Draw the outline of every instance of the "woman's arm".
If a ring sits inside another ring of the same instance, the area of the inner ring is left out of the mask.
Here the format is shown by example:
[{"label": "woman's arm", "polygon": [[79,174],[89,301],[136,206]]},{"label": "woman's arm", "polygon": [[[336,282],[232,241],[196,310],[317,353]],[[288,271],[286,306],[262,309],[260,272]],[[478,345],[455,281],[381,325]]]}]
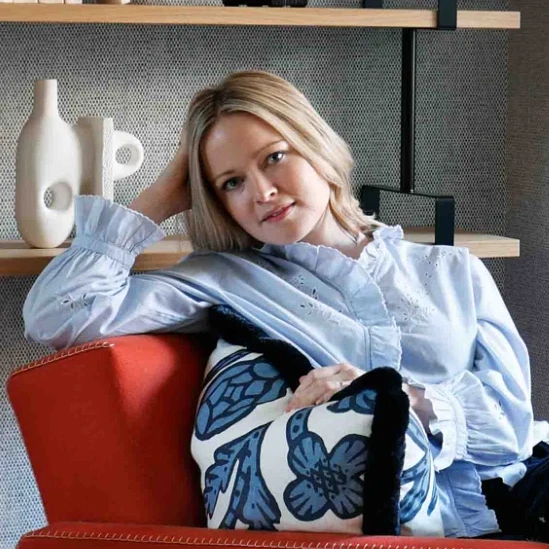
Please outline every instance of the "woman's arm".
[{"label": "woman's arm", "polygon": [[216,300],[196,287],[158,273],[151,273],[129,276],[136,256],[149,246],[165,237],[165,233],[155,224],[189,206],[183,182],[186,177],[186,153],[181,148],[154,184],[141,193],[132,204],[130,209],[95,196],[79,196],[75,198],[76,236],[70,248],[50,262],[37,279],[26,299],[23,309],[26,338],[57,349],[65,348],[101,337],[182,328],[186,331],[197,331],[204,328],[206,307]]},{"label": "woman's arm", "polygon": [[130,209],[141,213],[158,224],[175,215],[190,208],[190,200],[187,180],[188,174],[188,154],[185,146],[181,145],[172,159],[157,179],[155,183],[147,188],[129,205]]},{"label": "woman's arm", "polygon": [[530,389],[530,368],[528,352],[513,322],[497,287],[488,270],[478,258],[471,256],[471,273],[477,321],[476,351],[472,371],[466,371],[443,383],[437,384],[422,384],[425,388],[424,397],[431,403],[436,418],[428,422],[431,432],[442,436],[442,448],[436,460],[437,469],[443,469],[456,460],[465,460],[483,466],[503,466],[526,458],[531,454],[532,442],[533,416]]},{"label": "woman's arm", "polygon": [[[102,337],[176,329],[183,331],[199,331],[204,329],[207,307],[217,301],[202,288],[158,272],[130,275],[130,270],[137,255],[147,247],[165,236],[164,232],[149,219],[134,211],[96,196],[76,196],[76,237],[70,249],[52,260],[36,280],[24,303],[25,337],[58,350]],[[189,271],[199,270],[200,257],[190,261]]]}]

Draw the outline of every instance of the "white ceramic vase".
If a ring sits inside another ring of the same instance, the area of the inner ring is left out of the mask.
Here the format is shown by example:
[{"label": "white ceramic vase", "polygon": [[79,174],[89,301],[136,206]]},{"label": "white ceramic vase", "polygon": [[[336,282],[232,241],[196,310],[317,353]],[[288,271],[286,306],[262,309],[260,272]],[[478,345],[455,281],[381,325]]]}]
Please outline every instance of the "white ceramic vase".
[{"label": "white ceramic vase", "polygon": [[[43,248],[57,247],[68,237],[74,224],[74,206],[73,197],[78,193],[82,176],[82,159],[80,142],[77,132],[59,116],[57,97],[57,80],[38,80],[34,86],[34,105],[30,116],[23,128],[18,140],[16,154],[16,217],[18,229],[23,239],[32,246]],[[47,190],[51,190],[51,206],[46,205],[45,199]]]},{"label": "white ceramic vase", "polygon": [[[141,167],[144,157],[144,152],[141,142],[132,134],[114,129],[114,122],[112,118],[94,117],[79,117],[75,127],[80,137],[83,154],[83,172],[80,190],[80,194],[97,195],[114,201],[114,181],[130,176]],[[130,158],[124,163],[119,163],[116,159],[116,151],[123,148],[129,149]],[[86,150],[94,153],[87,155]]]},{"label": "white ceramic vase", "polygon": [[[144,158],[143,147],[137,138],[128,133],[114,130],[113,118],[89,117],[80,117],[73,127],[62,120],[58,111],[58,93],[56,80],[37,80],[34,85],[34,105],[30,117],[24,126],[18,139],[16,155],[16,218],[18,229],[22,237],[29,245],[39,248],[54,248],[62,244],[69,236],[74,225],[74,196],[81,194],[95,194],[113,200],[114,190],[114,181],[135,173],[140,167]],[[126,146],[130,152],[130,160],[123,164],[116,161],[116,151]],[[48,190],[51,194],[51,204],[46,203]]]}]

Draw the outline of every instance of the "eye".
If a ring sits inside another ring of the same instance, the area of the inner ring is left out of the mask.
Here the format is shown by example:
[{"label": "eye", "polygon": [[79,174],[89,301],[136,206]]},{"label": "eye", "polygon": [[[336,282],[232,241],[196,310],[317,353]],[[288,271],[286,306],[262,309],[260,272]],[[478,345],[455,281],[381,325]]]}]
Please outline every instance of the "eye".
[{"label": "eye", "polygon": [[222,190],[225,191],[229,191],[234,189],[238,187],[239,182],[238,178],[232,178],[228,180],[222,185]]},{"label": "eye", "polygon": [[268,162],[272,160],[273,161],[269,163],[274,163],[274,164],[278,163],[283,159],[285,155],[285,151],[276,151],[267,157]]}]

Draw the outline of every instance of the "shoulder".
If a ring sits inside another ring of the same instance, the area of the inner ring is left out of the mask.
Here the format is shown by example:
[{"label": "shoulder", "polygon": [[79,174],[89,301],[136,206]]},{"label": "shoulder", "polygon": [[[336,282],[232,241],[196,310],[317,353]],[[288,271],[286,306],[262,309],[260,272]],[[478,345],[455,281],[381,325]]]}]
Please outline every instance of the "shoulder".
[{"label": "shoulder", "polygon": [[428,291],[449,297],[455,300],[471,301],[475,292],[475,273],[484,267],[479,259],[471,254],[468,248],[462,247],[424,244],[408,241],[403,238],[383,239],[381,250],[384,256],[382,272],[393,272],[409,284],[417,284]]},{"label": "shoulder", "polygon": [[410,258],[410,260],[422,263],[439,263],[444,262],[448,263],[468,265],[473,257],[470,253],[469,249],[465,247],[455,246],[424,244],[405,240],[401,240],[394,248],[395,253],[401,256]]},{"label": "shoulder", "polygon": [[429,267],[429,266],[458,268],[469,270],[472,262],[480,260],[471,254],[468,248],[457,246],[436,245],[425,243],[414,242],[406,239],[406,234],[399,226],[383,228],[374,233],[375,242],[379,240],[382,247],[397,261],[406,265],[420,267]]}]

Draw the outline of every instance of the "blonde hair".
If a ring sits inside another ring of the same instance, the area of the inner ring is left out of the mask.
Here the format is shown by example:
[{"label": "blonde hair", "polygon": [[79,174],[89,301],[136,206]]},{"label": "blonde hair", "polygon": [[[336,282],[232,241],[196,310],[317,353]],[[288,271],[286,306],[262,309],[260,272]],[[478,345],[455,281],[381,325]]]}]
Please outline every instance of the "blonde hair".
[{"label": "blonde hair", "polygon": [[194,249],[203,248],[218,251],[241,251],[259,245],[258,241],[248,234],[233,220],[217,197],[206,177],[202,159],[202,145],[209,131],[221,116],[236,113],[247,113],[255,116],[268,124],[282,136],[297,153],[304,157],[330,186],[329,208],[335,219],[341,227],[355,237],[361,232],[368,232],[375,226],[382,226],[374,218],[363,214],[357,199],[352,196],[350,185],[350,175],[354,162],[348,145],[327,123],[316,111],[305,96],[289,82],[273,74],[262,71],[242,71],[230,75],[217,86],[200,91],[193,98],[188,109],[183,136],[189,153],[189,180],[192,208],[183,213],[186,228]]}]

